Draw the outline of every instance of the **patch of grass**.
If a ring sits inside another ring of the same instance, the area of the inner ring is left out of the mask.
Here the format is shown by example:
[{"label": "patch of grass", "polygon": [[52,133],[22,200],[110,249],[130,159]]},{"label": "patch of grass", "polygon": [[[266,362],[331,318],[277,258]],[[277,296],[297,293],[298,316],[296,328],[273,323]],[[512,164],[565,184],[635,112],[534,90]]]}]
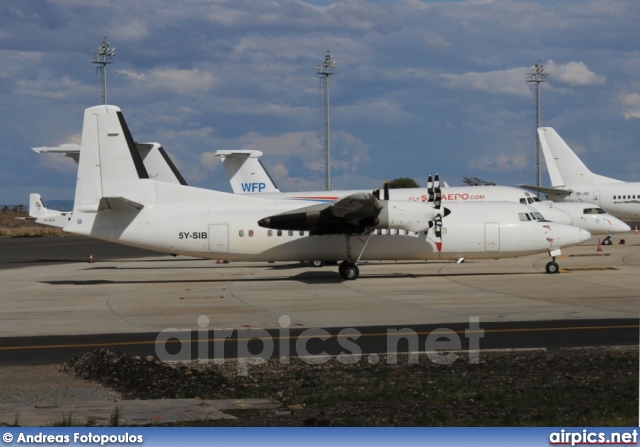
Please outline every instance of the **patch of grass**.
[{"label": "patch of grass", "polygon": [[48,426],[53,427],[80,427],[86,425],[80,420],[74,419],[71,413],[67,415],[63,414],[60,419],[54,420],[49,423]]}]

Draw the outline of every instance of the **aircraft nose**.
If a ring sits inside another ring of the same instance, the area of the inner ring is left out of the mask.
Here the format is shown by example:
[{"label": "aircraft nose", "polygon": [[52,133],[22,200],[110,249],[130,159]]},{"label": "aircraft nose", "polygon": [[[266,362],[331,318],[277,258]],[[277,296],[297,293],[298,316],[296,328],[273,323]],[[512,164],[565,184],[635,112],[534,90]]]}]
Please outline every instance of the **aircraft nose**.
[{"label": "aircraft nose", "polygon": [[591,234],[589,231],[582,229],[580,229],[580,242],[584,242],[591,238]]},{"label": "aircraft nose", "polygon": [[621,221],[616,225],[616,231],[622,232],[626,232],[631,231],[631,227],[627,224]]}]

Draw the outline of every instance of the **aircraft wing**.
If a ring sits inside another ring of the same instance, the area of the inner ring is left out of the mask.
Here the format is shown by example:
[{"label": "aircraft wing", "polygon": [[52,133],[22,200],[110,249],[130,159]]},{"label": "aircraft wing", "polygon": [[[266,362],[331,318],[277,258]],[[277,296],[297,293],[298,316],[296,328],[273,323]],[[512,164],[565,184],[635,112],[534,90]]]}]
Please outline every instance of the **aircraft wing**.
[{"label": "aircraft wing", "polygon": [[378,216],[384,207],[372,193],[354,193],[340,199],[333,203],[322,203],[300,208],[294,210],[264,218],[258,221],[259,226],[272,229],[308,231],[313,235],[332,234],[342,234],[363,233],[367,227],[374,226],[378,221]]},{"label": "aircraft wing", "polygon": [[530,185],[519,184],[518,186],[524,189],[532,190],[541,192],[545,194],[561,195],[564,194],[569,195],[574,191],[570,189],[549,187],[541,187]]}]

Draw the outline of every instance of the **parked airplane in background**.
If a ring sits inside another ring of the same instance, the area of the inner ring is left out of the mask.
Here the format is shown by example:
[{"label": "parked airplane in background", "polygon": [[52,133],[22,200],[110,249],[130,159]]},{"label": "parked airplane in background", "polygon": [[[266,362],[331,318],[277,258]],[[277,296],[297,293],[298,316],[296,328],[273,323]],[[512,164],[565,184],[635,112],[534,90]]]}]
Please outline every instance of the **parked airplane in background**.
[{"label": "parked airplane in background", "polygon": [[41,198],[40,194],[34,193],[30,194],[29,208],[28,213],[30,218],[35,220],[36,223],[62,228],[70,221],[72,213],[71,211],[58,211],[47,208]]},{"label": "parked airplane in background", "polygon": [[85,112],[73,216],[63,231],[162,252],[206,258],[248,261],[303,261],[309,259],[345,259],[338,268],[343,279],[356,279],[360,273],[357,264],[360,260],[411,260],[514,257],[547,252],[554,258],[545,268],[550,274],[559,271],[555,259],[564,247],[577,244],[589,238],[590,232],[566,225],[535,220],[533,208],[517,203],[494,203],[490,207],[482,203],[442,203],[438,185],[433,186],[434,203],[378,199],[371,193],[358,193],[344,196],[330,203],[318,203],[312,200],[295,201],[283,199],[230,194],[151,179],[119,108],[107,105],[89,108]]},{"label": "parked airplane in background", "polygon": [[[607,235],[604,241],[609,241],[610,235],[630,231],[630,227],[593,204],[555,203],[548,201],[543,202],[537,197],[518,188],[499,186],[475,186],[471,187],[442,187],[442,201],[447,204],[453,201],[476,202],[498,201],[517,202],[532,206],[547,220],[576,226],[597,235]],[[254,150],[217,151],[216,155],[220,157],[231,184],[234,193],[243,194],[266,194],[270,197],[280,197],[297,200],[332,201],[338,196],[358,192],[356,191],[326,191],[281,193],[258,158],[262,157],[262,152]],[[402,188],[392,190],[393,199],[425,202],[429,201],[428,188]]]},{"label": "parked airplane in background", "polygon": [[551,182],[551,187],[542,187],[527,185],[520,185],[524,188],[545,193],[550,200],[556,202],[590,202],[600,207],[607,212],[621,219],[640,219],[640,182],[626,182],[592,173],[569,147],[552,127],[538,128],[541,146],[545,159]]}]

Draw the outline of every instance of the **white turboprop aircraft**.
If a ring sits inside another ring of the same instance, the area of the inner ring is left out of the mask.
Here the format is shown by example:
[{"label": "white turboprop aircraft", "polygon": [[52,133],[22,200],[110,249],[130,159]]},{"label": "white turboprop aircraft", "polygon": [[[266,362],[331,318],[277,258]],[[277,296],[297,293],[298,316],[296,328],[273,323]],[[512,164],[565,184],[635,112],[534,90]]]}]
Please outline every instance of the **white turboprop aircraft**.
[{"label": "white turboprop aircraft", "polygon": [[550,200],[556,202],[592,202],[607,212],[621,219],[640,219],[640,182],[626,182],[592,173],[569,147],[552,127],[538,128],[541,146],[545,159],[551,182],[551,187],[540,187],[528,185],[520,185],[524,188],[545,193]]},{"label": "white turboprop aircraft", "polygon": [[[517,202],[531,205],[547,220],[576,226],[597,235],[606,235],[605,244],[610,240],[611,234],[629,232],[631,227],[593,204],[583,203],[555,203],[551,201],[542,201],[537,197],[518,188],[499,186],[475,186],[471,187],[442,187],[442,202],[447,203],[453,201],[476,202],[498,201]],[[330,201],[335,200],[337,196],[355,193],[359,191],[326,191],[281,193],[260,161],[263,152],[253,150],[219,150],[216,154],[221,159],[234,193],[267,194],[271,197],[281,197],[293,200],[307,200]],[[426,202],[430,202],[428,188],[401,188],[392,190],[393,199]]]},{"label": "white turboprop aircraft", "polygon": [[236,195],[150,179],[120,109],[114,106],[102,105],[85,110],[77,183],[73,214],[63,231],[162,252],[206,258],[247,261],[303,261],[308,259],[343,260],[339,269],[342,278],[352,280],[359,276],[358,262],[362,259],[380,260],[477,259],[512,257],[548,252],[554,259],[547,264],[546,271],[553,274],[559,270],[555,259],[564,247],[577,244],[590,238],[590,232],[563,224],[537,221],[533,216],[535,210],[525,205],[514,203],[494,203],[488,208],[484,203],[448,203],[446,208],[441,206],[439,187],[434,186],[434,204],[428,203],[378,199],[372,194],[359,193],[343,197],[331,204]]},{"label": "white turboprop aircraft", "polygon": [[36,193],[30,193],[29,210],[29,218],[34,219],[36,223],[62,228],[67,225],[71,218],[72,212],[52,210],[46,207],[40,195]]}]

